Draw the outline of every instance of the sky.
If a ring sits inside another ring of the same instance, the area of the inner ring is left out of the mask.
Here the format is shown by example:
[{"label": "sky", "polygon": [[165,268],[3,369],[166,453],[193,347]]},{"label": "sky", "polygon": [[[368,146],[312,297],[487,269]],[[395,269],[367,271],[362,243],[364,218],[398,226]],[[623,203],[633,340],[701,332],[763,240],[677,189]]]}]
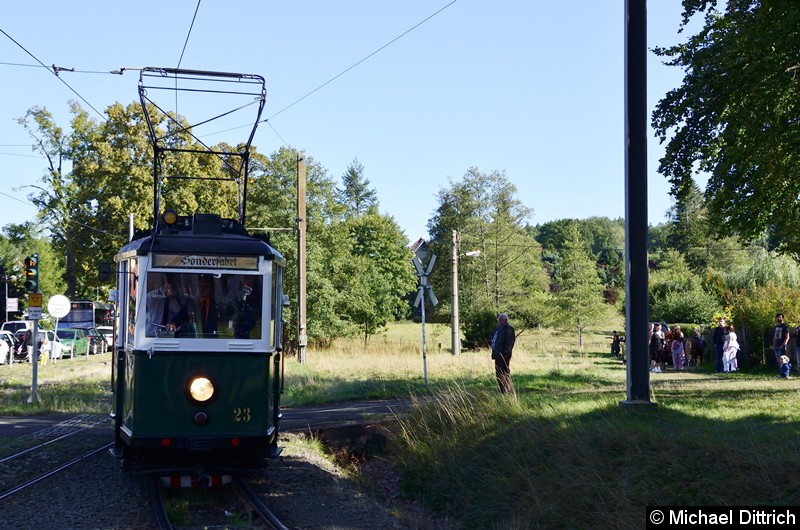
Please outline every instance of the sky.
[{"label": "sky", "polygon": [[[63,128],[69,128],[69,100],[76,100],[98,121],[109,104],[138,102],[138,67],[164,67],[257,74],[266,78],[267,100],[253,143],[261,153],[273,153],[284,145],[303,151],[338,182],[356,158],[378,196],[380,211],[393,217],[410,241],[427,237],[427,224],[438,206],[437,193],[461,179],[472,166],[484,173],[501,170],[518,191],[517,197],[534,212],[528,222],[534,225],[565,218],[624,217],[624,0],[579,0],[567,3],[541,0],[297,0],[290,2],[243,0],[185,0],[121,2],[44,0],[5,6],[0,21],[0,165],[0,227],[35,219],[36,210],[26,198],[44,173],[47,162],[31,150],[32,140],[17,121],[30,107],[45,107]],[[648,1],[648,47],[675,45],[686,38],[678,32],[682,10],[680,0]],[[648,219],[652,225],[663,223],[672,203],[667,180],[656,172],[663,148],[652,135],[648,144]],[[650,111],[666,92],[680,85],[683,72],[648,54],[648,104]],[[203,141],[236,143],[246,138],[247,129],[217,130]],[[176,100],[177,110],[194,121],[187,104]],[[52,65],[75,70],[53,74]],[[122,75],[109,72],[126,67]]]}]

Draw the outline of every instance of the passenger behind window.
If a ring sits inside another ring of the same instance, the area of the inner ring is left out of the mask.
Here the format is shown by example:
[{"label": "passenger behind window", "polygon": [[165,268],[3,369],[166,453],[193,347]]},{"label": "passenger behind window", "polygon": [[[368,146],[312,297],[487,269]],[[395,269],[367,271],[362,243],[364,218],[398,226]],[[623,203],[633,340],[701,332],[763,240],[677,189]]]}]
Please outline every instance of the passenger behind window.
[{"label": "passenger behind window", "polygon": [[[165,273],[161,279],[161,286],[147,293],[146,305],[147,311],[147,326],[146,337],[185,337],[190,335],[190,321],[187,306],[188,301],[185,296],[180,296],[177,276],[172,273]],[[157,278],[157,273],[150,276]]]},{"label": "passenger behind window", "polygon": [[218,328],[220,319],[215,292],[214,277],[206,274],[201,274],[198,278],[198,295],[196,303],[196,315],[198,331],[198,336],[205,338],[215,338],[219,336]]},{"label": "passenger behind window", "polygon": [[261,332],[260,328],[262,313],[261,300],[262,296],[261,281],[260,277],[253,275],[243,275],[241,277],[239,290],[236,299],[233,304],[232,310],[234,334],[234,338],[242,339],[259,338]]}]

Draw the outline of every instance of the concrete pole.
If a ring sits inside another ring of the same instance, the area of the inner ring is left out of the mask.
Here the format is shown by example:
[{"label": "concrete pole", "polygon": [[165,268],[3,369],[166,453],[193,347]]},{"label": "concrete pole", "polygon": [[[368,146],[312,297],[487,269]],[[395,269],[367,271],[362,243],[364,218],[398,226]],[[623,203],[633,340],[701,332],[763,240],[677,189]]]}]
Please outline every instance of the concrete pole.
[{"label": "concrete pole", "polygon": [[459,234],[457,230],[452,230],[452,289],[451,330],[452,354],[457,356],[461,354],[460,341],[459,297],[458,270]]}]

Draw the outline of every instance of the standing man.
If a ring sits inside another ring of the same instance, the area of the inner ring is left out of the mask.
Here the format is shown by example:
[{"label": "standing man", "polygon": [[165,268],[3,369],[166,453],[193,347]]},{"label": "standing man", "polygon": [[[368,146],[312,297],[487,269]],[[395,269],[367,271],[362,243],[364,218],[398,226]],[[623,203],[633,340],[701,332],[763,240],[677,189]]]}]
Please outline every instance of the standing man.
[{"label": "standing man", "polygon": [[726,335],[725,319],[721,318],[718,321],[718,326],[714,329],[713,338],[713,344],[715,352],[715,369],[718,373],[723,371],[723,354]]},{"label": "standing man", "polygon": [[774,329],[773,348],[776,361],[776,366],[780,371],[781,363],[781,356],[786,355],[786,348],[789,338],[789,330],[788,325],[784,323],[784,315],[781,313],[776,313],[776,325]]},{"label": "standing man", "polygon": [[199,332],[201,337],[212,338],[216,338],[217,332],[219,316],[217,311],[217,307],[214,290],[214,280],[212,276],[205,274],[201,274],[198,279],[198,292],[197,309],[200,317],[196,320],[199,325]]},{"label": "standing man", "polygon": [[508,324],[508,317],[506,313],[502,313],[498,315],[498,325],[495,330],[491,341],[492,353],[492,358],[495,362],[495,370],[499,388],[501,393],[506,393],[512,391],[512,386],[510,370],[510,362],[515,341],[515,332],[513,327]]}]

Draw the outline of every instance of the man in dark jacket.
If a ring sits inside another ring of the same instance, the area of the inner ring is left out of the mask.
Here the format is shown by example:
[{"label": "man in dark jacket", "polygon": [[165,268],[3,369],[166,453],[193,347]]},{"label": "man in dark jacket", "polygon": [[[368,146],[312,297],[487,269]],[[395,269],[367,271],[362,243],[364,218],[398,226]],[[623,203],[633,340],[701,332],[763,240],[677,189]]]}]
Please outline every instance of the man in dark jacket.
[{"label": "man in dark jacket", "polygon": [[495,362],[495,366],[496,376],[501,393],[511,392],[512,388],[510,369],[510,362],[515,341],[515,332],[513,327],[508,324],[508,319],[507,314],[503,313],[498,315],[498,325],[495,330],[491,341],[492,353],[492,358]]}]

